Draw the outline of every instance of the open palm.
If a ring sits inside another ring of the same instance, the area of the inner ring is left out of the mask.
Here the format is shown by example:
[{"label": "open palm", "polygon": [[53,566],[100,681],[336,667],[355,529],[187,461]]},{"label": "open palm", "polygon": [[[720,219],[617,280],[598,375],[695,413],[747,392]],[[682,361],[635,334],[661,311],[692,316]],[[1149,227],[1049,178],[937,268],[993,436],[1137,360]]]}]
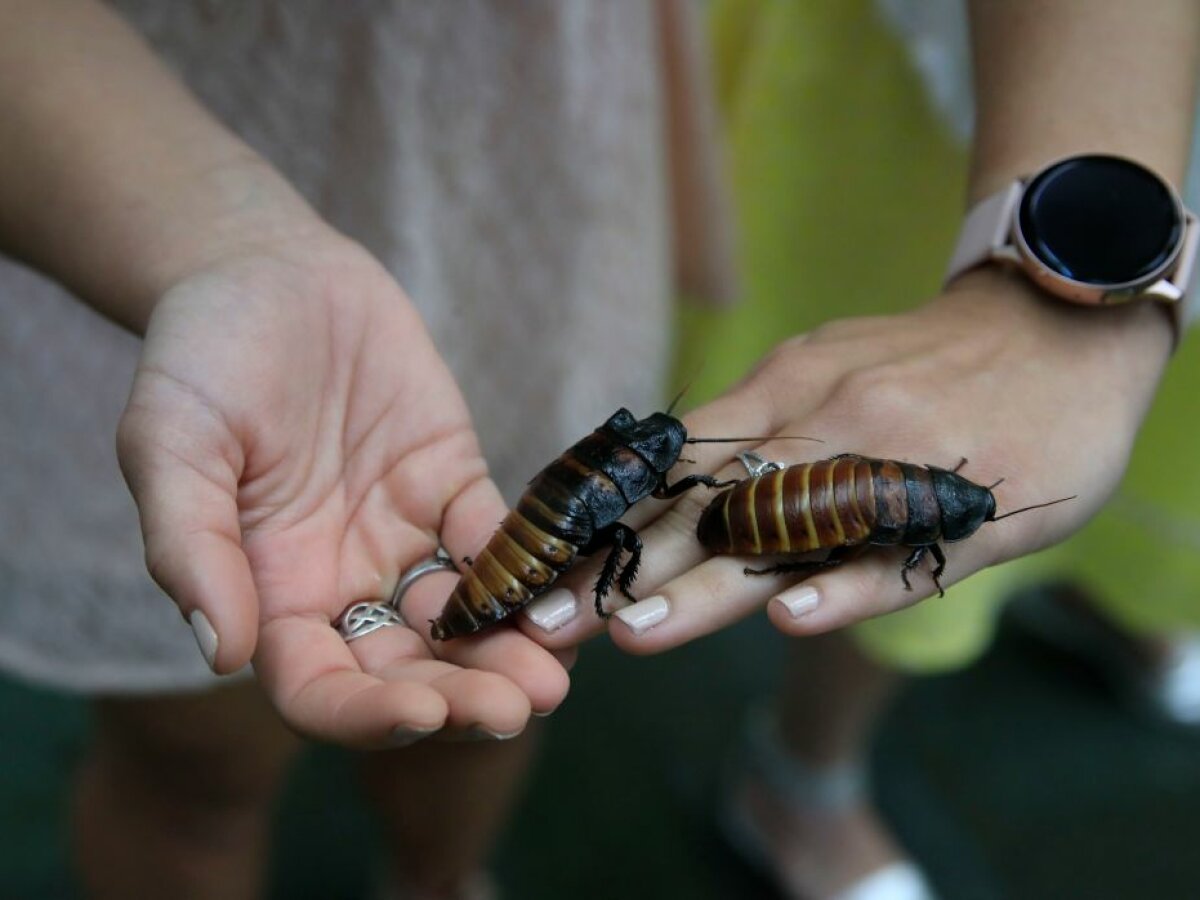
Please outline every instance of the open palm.
[{"label": "open palm", "polygon": [[190,618],[198,610],[218,636],[212,663],[218,672],[234,671],[253,657],[256,671],[285,720],[305,733],[354,745],[402,742],[439,729],[507,735],[522,729],[531,710],[549,711],[564,697],[568,681],[560,661],[513,629],[446,645],[436,660],[425,627],[454,582],[451,573],[422,579],[409,593],[402,612],[415,629],[388,628],[348,645],[329,624],[354,600],[387,598],[401,570],[431,553],[440,540],[457,559],[480,548],[506,511],[480,453],[464,401],[408,299],[385,271],[357,246],[329,232],[214,263],[172,287],[155,309],[119,437],[120,460],[140,510],[150,571]]}]

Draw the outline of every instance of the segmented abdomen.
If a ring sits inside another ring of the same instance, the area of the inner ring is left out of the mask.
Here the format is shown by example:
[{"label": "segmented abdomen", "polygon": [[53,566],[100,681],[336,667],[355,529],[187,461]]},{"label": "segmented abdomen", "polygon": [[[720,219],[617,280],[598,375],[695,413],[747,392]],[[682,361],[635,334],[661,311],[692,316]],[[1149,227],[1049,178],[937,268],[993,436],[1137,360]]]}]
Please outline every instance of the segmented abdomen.
[{"label": "segmented abdomen", "polygon": [[896,543],[903,536],[909,516],[906,468],[921,469],[892,461],[846,456],[788,467],[749,478],[715,498],[702,515],[696,530],[701,543],[713,553],[760,555],[803,552],[869,543]]},{"label": "segmented abdomen", "polygon": [[507,617],[547,589],[573,562],[580,548],[592,535],[591,515],[579,485],[596,474],[587,472],[568,452],[536,477],[460,580],[432,628],[432,636],[439,641],[472,633]]}]

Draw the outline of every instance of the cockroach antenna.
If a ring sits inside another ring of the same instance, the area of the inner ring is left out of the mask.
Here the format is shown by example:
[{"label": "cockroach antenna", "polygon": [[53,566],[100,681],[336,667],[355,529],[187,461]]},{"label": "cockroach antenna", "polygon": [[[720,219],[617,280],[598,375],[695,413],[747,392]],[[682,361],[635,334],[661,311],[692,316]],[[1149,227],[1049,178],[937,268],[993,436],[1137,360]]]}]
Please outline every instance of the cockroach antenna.
[{"label": "cockroach antenna", "polygon": [[688,377],[679,393],[675,396],[666,410],[666,414],[670,415],[682,399],[690,390],[705,365],[705,361],[701,360],[697,365],[694,372]]},{"label": "cockroach antenna", "polygon": [[1028,511],[1047,507],[1071,500],[1076,499],[1078,495],[1072,495],[1070,496],[1017,509],[995,517],[991,521],[997,521]]},{"label": "cockroach antenna", "polygon": [[676,395],[672,400],[666,410],[666,415],[671,415],[678,404],[689,390],[691,386],[690,380]]},{"label": "cockroach antenna", "polygon": [[823,439],[805,436],[781,436],[762,437],[764,436],[745,437],[711,438],[690,438],[686,439],[685,443],[725,443],[759,441],[790,440],[801,440],[824,443]]}]

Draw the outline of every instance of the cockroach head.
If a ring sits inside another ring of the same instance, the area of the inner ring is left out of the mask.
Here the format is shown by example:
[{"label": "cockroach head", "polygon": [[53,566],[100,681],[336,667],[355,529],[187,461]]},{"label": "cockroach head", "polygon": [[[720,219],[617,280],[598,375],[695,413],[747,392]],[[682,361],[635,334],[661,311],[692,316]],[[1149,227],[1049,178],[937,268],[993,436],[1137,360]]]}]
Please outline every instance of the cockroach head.
[{"label": "cockroach head", "polygon": [[641,457],[658,473],[665,473],[677,462],[687,438],[686,428],[681,421],[665,413],[655,413],[639,421],[628,410],[621,408],[605,422],[604,428],[614,434],[624,446],[629,447]]},{"label": "cockroach head", "polygon": [[958,541],[970,536],[985,522],[994,519],[996,508],[995,498],[990,489],[975,483],[953,472],[930,466],[934,490],[942,517],[942,534],[946,541]]}]

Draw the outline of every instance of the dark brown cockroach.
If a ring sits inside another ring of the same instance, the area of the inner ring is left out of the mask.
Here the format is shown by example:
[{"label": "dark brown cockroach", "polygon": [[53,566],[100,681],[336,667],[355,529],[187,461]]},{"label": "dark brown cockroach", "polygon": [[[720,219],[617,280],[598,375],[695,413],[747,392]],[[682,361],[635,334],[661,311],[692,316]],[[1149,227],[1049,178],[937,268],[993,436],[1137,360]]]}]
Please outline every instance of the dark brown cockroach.
[{"label": "dark brown cockroach", "polygon": [[768,574],[816,569],[834,565],[865,545],[902,545],[912,548],[900,571],[906,589],[911,590],[909,575],[928,553],[933,557],[932,579],[942,595],[940,580],[947,560],[939,542],[965,540],[985,523],[1074,498],[1069,497],[1027,507],[998,516],[993,491],[958,474],[965,459],[953,470],[847,454],[815,462],[786,467],[764,462],[755,453],[741,455],[752,475],[714,498],[697,523],[697,536],[705,548],[716,554],[753,555],[797,554],[830,549],[827,560],[786,562],[764,569],[746,569],[746,574]]},{"label": "dark brown cockroach", "polygon": [[[602,602],[614,583],[626,598],[637,573],[643,546],[634,529],[618,521],[631,506],[647,497],[672,498],[695,486],[725,487],[735,482],[719,482],[711,475],[693,474],[667,485],[667,472],[676,464],[685,444],[745,441],[752,438],[688,438],[685,426],[668,411],[639,420],[623,408],[534,477],[516,505],[461,578],[438,618],[432,621],[432,637],[441,640],[467,635],[504,619],[544,592],[579,556],[610,548],[594,588],[596,612],[607,619]],[[620,565],[623,551],[631,554],[623,569]]]}]

